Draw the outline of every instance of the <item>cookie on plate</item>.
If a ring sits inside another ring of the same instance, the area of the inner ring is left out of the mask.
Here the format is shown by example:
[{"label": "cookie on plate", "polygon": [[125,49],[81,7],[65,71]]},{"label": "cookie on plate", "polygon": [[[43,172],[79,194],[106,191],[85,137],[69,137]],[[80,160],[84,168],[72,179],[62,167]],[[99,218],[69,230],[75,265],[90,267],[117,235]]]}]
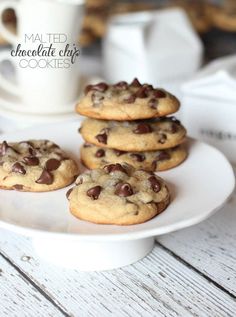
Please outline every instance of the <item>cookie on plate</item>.
[{"label": "cookie on plate", "polygon": [[23,191],[39,192],[55,190],[56,189],[62,188],[72,183],[78,174],[78,167],[74,160],[68,157],[66,153],[61,150],[59,146],[52,142],[47,140],[31,140],[12,143],[8,143],[5,141],[0,144],[0,188],[5,189],[11,189]]},{"label": "cookie on plate", "polygon": [[129,164],[138,169],[144,169],[148,171],[161,171],[173,168],[182,163],[186,159],[187,155],[187,151],[183,145],[180,145],[170,149],[156,151],[136,152],[126,152],[118,150],[98,147],[91,144],[86,143],[80,148],[81,159],[82,163],[89,169],[94,169],[102,167],[107,164],[122,163],[124,162]]},{"label": "cookie on plate", "polygon": [[175,112],[179,109],[180,104],[177,98],[163,89],[155,88],[151,85],[146,84],[142,84],[135,78],[131,84],[123,81],[113,85],[107,85],[106,83],[102,83],[86,86],[84,95],[77,105],[76,110],[79,114],[98,119],[115,120],[121,121],[126,120],[148,119],[149,118],[166,116]]},{"label": "cookie on plate", "polygon": [[86,142],[102,147],[111,148],[124,151],[146,151],[159,150],[173,147],[183,142],[185,138],[186,132],[185,128],[181,125],[179,121],[173,117],[166,117],[151,120],[133,121],[123,121],[125,122],[113,121],[99,120],[87,118],[83,121],[79,131]]},{"label": "cookie on plate", "polygon": [[127,164],[113,164],[105,166],[103,169],[96,169],[85,173],[79,176],[76,182],[76,186],[68,192],[69,206],[71,213],[80,219],[100,224],[129,225],[142,223],[154,217],[159,214],[168,206],[170,199],[169,191],[163,180],[155,175],[154,173],[141,170],[136,170],[131,166]]}]

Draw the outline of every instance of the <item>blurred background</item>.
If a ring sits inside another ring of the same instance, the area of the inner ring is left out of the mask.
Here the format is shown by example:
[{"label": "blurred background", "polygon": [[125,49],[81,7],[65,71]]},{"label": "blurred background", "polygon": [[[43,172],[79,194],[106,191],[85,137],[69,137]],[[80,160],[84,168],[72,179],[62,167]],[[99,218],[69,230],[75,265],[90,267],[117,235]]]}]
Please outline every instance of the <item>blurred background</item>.
[{"label": "blurred background", "polygon": [[[99,49],[101,45],[101,41],[105,35],[108,26],[108,22],[111,17],[118,14],[125,14],[133,12],[138,12],[170,8],[178,7],[184,10],[191,22],[193,27],[199,35],[204,44],[204,60],[205,62],[221,56],[231,54],[236,52],[236,0],[144,0],[85,0],[85,13],[82,32],[79,38],[79,43],[87,54],[99,54]],[[8,10],[4,15],[4,22],[13,32],[16,28],[16,18],[13,10]],[[0,34],[0,44],[5,45],[7,44],[4,38]]]},{"label": "blurred background", "polygon": [[[99,80],[112,83],[123,80],[130,82],[134,77],[138,77],[141,82],[146,82],[166,89],[175,94],[180,100],[182,105],[181,110],[177,115],[187,127],[189,135],[203,140],[217,146],[228,155],[232,162],[236,162],[236,0],[131,0],[127,1],[119,0],[86,0],[82,26],[78,39],[78,43],[82,53],[80,57],[80,73],[93,83]],[[55,120],[64,120],[74,118],[74,108],[68,108],[68,114],[51,116],[45,115],[33,115],[9,111],[9,107],[4,107],[5,97],[0,94],[0,116],[5,119],[1,121],[2,131],[9,131],[9,120],[13,119],[23,127],[37,123],[44,123]],[[11,32],[17,32],[17,21],[14,11],[10,9],[5,11],[3,17],[4,23]],[[2,49],[9,49],[9,45],[0,33],[0,44]],[[78,84],[83,88],[83,79]]]}]

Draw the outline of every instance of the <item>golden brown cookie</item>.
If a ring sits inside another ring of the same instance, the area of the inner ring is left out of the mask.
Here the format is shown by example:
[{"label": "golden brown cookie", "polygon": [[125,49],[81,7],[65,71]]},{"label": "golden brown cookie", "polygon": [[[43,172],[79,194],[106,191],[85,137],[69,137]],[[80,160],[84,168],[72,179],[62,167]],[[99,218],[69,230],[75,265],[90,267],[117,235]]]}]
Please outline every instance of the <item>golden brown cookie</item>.
[{"label": "golden brown cookie", "polygon": [[87,118],[83,121],[79,131],[86,142],[102,147],[111,148],[123,151],[149,151],[167,149],[183,143],[186,133],[185,129],[178,120],[173,117],[167,117],[150,120],[132,121],[113,121],[99,120]]},{"label": "golden brown cookie", "polygon": [[79,176],[76,182],[77,184],[73,189],[69,191],[67,196],[69,200],[69,207],[72,214],[80,219],[99,224],[130,225],[142,223],[154,217],[159,214],[168,206],[170,199],[169,191],[163,180],[155,175],[154,173],[141,170],[136,170],[128,164],[112,164],[106,166],[102,169],[96,169],[85,173]]},{"label": "golden brown cookie", "polygon": [[53,190],[65,187],[73,182],[78,173],[78,168],[76,164],[65,152],[61,150],[59,146],[52,142],[47,140],[31,140],[12,143],[7,143],[5,140],[0,146],[0,188],[5,189],[11,189],[23,191],[40,192]]},{"label": "golden brown cookie", "polygon": [[213,5],[208,8],[208,12],[212,22],[213,26],[214,26],[225,31],[234,32],[236,31],[236,2],[232,0],[232,4],[228,3],[223,6],[215,6]]},{"label": "golden brown cookie", "polygon": [[85,93],[77,105],[75,110],[80,114],[93,118],[111,120],[132,120],[143,119],[166,116],[175,112],[179,109],[180,104],[177,98],[163,89],[155,88],[151,85],[145,84],[141,84],[136,78],[129,84],[123,81],[113,85],[108,85],[105,83],[101,83],[94,85],[90,85],[85,88]]},{"label": "golden brown cookie", "polygon": [[126,163],[132,165],[134,168],[147,170],[148,171],[163,171],[177,166],[185,160],[187,156],[187,151],[183,144],[170,149],[156,151],[136,152],[126,152],[107,148],[103,148],[90,144],[86,143],[80,148],[81,161],[87,168],[91,169],[100,168],[107,164],[122,163]]}]

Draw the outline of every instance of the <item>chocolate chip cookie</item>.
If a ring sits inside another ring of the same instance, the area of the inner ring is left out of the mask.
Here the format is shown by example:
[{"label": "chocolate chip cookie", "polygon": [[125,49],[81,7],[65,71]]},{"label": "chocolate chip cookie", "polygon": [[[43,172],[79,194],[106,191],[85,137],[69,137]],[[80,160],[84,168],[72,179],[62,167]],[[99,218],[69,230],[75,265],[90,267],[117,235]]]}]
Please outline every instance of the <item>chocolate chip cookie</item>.
[{"label": "chocolate chip cookie", "polygon": [[91,144],[85,143],[80,150],[81,160],[86,167],[90,169],[98,168],[108,164],[121,163],[125,162],[129,164],[138,169],[144,169],[148,171],[161,171],[173,168],[180,164],[184,161],[187,156],[187,152],[184,146],[180,145],[170,149],[156,151],[136,152],[126,152],[118,150],[98,147]]},{"label": "chocolate chip cookie", "polygon": [[75,162],[67,156],[65,152],[60,149],[59,146],[52,142],[47,140],[31,140],[14,143],[8,143],[5,141],[0,144],[0,188],[5,189],[12,189],[22,191],[27,191],[38,192],[49,191],[64,187],[72,183],[78,174],[78,168]]},{"label": "chocolate chip cookie", "polygon": [[135,78],[130,85],[125,80],[113,85],[108,85],[105,83],[101,83],[94,85],[90,85],[85,88],[84,95],[75,108],[79,114],[98,119],[115,120],[121,121],[126,120],[148,119],[149,118],[166,116],[175,112],[179,109],[180,104],[178,99],[163,89],[155,88],[151,85],[146,84],[142,84]]},{"label": "chocolate chip cookie", "polygon": [[161,213],[169,205],[170,197],[169,190],[162,179],[151,172],[147,172],[142,170],[136,170],[131,166],[127,164],[111,164],[103,167],[103,169],[96,169],[85,173],[79,176],[76,182],[76,186],[68,192],[69,205],[71,213],[78,218],[92,222],[102,224],[129,225],[142,223]]},{"label": "chocolate chip cookie", "polygon": [[149,120],[135,121],[126,121],[122,122],[116,121],[109,121],[92,119],[88,118],[83,122],[79,131],[86,142],[102,147],[112,148],[123,151],[148,151],[159,150],[173,147],[183,142],[185,138],[186,131],[179,121],[173,117],[164,117],[166,118],[161,118]]}]

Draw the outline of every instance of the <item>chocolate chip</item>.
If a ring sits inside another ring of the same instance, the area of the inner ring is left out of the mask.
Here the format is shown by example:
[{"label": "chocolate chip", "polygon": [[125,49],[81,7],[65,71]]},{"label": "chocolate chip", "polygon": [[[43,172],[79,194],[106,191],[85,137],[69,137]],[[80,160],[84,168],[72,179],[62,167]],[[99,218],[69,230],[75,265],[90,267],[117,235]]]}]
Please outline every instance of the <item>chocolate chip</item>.
[{"label": "chocolate chip", "polygon": [[152,171],[156,171],[157,165],[157,160],[154,160],[151,165],[151,167]]},{"label": "chocolate chip", "polygon": [[118,157],[125,154],[127,152],[119,150],[114,150],[114,151],[117,157],[118,155]]},{"label": "chocolate chip", "polygon": [[148,93],[146,87],[142,87],[144,86],[140,87],[139,89],[136,93],[136,97],[139,98],[144,98],[148,97]]},{"label": "chocolate chip", "polygon": [[97,91],[104,92],[108,89],[108,85],[106,83],[102,82],[100,83],[99,83],[95,85],[89,85],[85,87],[84,92],[86,94],[91,91],[95,90]]},{"label": "chocolate chip", "polygon": [[7,150],[9,147],[8,143],[5,141],[3,141],[2,145],[1,143],[0,151],[0,155],[5,155],[7,151]]},{"label": "chocolate chip", "polygon": [[78,127],[78,132],[81,133],[82,129],[82,127],[80,127],[79,129]]},{"label": "chocolate chip", "polygon": [[124,81],[121,81],[117,83],[114,85],[114,87],[123,89],[127,89],[128,87],[128,83]]},{"label": "chocolate chip", "polygon": [[134,87],[141,87],[142,86],[140,82],[139,82],[137,78],[134,78],[134,79],[131,83],[130,85]]},{"label": "chocolate chip", "polygon": [[102,189],[102,187],[98,185],[98,186],[93,187],[88,190],[87,192],[87,196],[88,196],[94,200],[97,200],[99,196]]},{"label": "chocolate chip", "polygon": [[83,147],[86,148],[92,147],[92,145],[88,143],[84,143]]},{"label": "chocolate chip", "polygon": [[53,171],[57,169],[58,169],[61,164],[62,163],[58,160],[53,158],[48,160],[47,160],[45,164],[45,167],[47,171]]},{"label": "chocolate chip", "polygon": [[171,125],[170,130],[170,131],[172,134],[177,133],[178,129],[178,125],[173,122]]},{"label": "chocolate chip", "polygon": [[157,100],[153,98],[151,99],[150,99],[148,103],[149,107],[156,110],[158,105],[158,100]]},{"label": "chocolate chip", "polygon": [[102,129],[100,133],[96,136],[95,137],[98,141],[99,142],[105,144],[107,144],[107,140],[108,134],[109,129],[107,128],[103,129]]},{"label": "chocolate chip", "polygon": [[145,155],[141,154],[133,153],[129,155],[137,161],[137,162],[141,162],[145,160]]},{"label": "chocolate chip", "polygon": [[91,100],[92,100],[94,106],[96,106],[100,105],[101,101],[104,100],[105,97],[103,96],[101,92],[93,92],[91,96]]},{"label": "chocolate chip", "polygon": [[96,151],[95,156],[95,157],[99,158],[105,156],[105,151],[102,149],[100,149]]},{"label": "chocolate chip", "polygon": [[146,91],[146,92],[153,91],[154,90],[153,86],[148,84],[144,84],[143,87]]},{"label": "chocolate chip", "polygon": [[28,151],[31,156],[35,156],[36,154],[36,150],[34,148],[30,147],[29,147]]},{"label": "chocolate chip", "polygon": [[69,189],[66,193],[67,200],[68,198],[69,200],[69,196],[73,189],[73,187]]},{"label": "chocolate chip", "polygon": [[134,103],[136,99],[136,95],[135,94],[131,94],[130,96],[123,100],[124,102],[129,103]]},{"label": "chocolate chip", "polygon": [[24,157],[23,160],[24,163],[29,166],[35,166],[39,165],[39,159],[35,156],[26,156],[28,157]]},{"label": "chocolate chip", "polygon": [[127,197],[133,195],[133,190],[130,184],[128,183],[118,183],[116,186],[115,190],[115,194],[121,197]]},{"label": "chocolate chip", "polygon": [[17,162],[13,164],[11,171],[17,173],[23,174],[24,175],[26,174],[26,170],[25,170],[24,166],[23,166],[18,162]]},{"label": "chocolate chip", "polygon": [[16,184],[12,186],[14,188],[12,189],[18,190],[22,190],[23,189],[23,185],[19,184]]},{"label": "chocolate chip", "polygon": [[117,163],[116,164],[112,164],[104,166],[103,168],[105,171],[105,172],[109,173],[117,171],[119,171],[127,174],[127,172],[123,166],[121,164]]},{"label": "chocolate chip", "polygon": [[161,161],[170,159],[171,157],[169,153],[165,151],[163,151],[159,153],[156,158],[157,161]]},{"label": "chocolate chip", "polygon": [[144,123],[139,123],[135,129],[132,131],[137,134],[142,134],[151,133],[152,131],[151,125],[150,127],[148,124]]},{"label": "chocolate chip", "polygon": [[164,91],[157,89],[156,88],[153,92],[153,96],[160,99],[161,98],[165,98],[166,97],[166,93]]},{"label": "chocolate chip", "polygon": [[36,183],[40,184],[44,184],[49,185],[53,183],[53,179],[54,179],[52,174],[48,171],[44,169],[41,174],[39,178],[36,181]]},{"label": "chocolate chip", "polygon": [[161,185],[159,181],[157,180],[155,176],[152,176],[148,178],[149,181],[151,185],[152,190],[156,193],[158,193],[161,189]]},{"label": "chocolate chip", "polygon": [[165,134],[161,134],[159,139],[158,142],[158,143],[163,144],[166,142],[167,136]]},{"label": "chocolate chip", "polygon": [[169,120],[170,120],[175,123],[179,125],[182,123],[174,116],[169,116],[171,117],[166,117],[167,122]]},{"label": "chocolate chip", "polygon": [[92,90],[93,86],[94,85],[87,85],[84,90],[85,95],[86,94],[90,91]]}]

